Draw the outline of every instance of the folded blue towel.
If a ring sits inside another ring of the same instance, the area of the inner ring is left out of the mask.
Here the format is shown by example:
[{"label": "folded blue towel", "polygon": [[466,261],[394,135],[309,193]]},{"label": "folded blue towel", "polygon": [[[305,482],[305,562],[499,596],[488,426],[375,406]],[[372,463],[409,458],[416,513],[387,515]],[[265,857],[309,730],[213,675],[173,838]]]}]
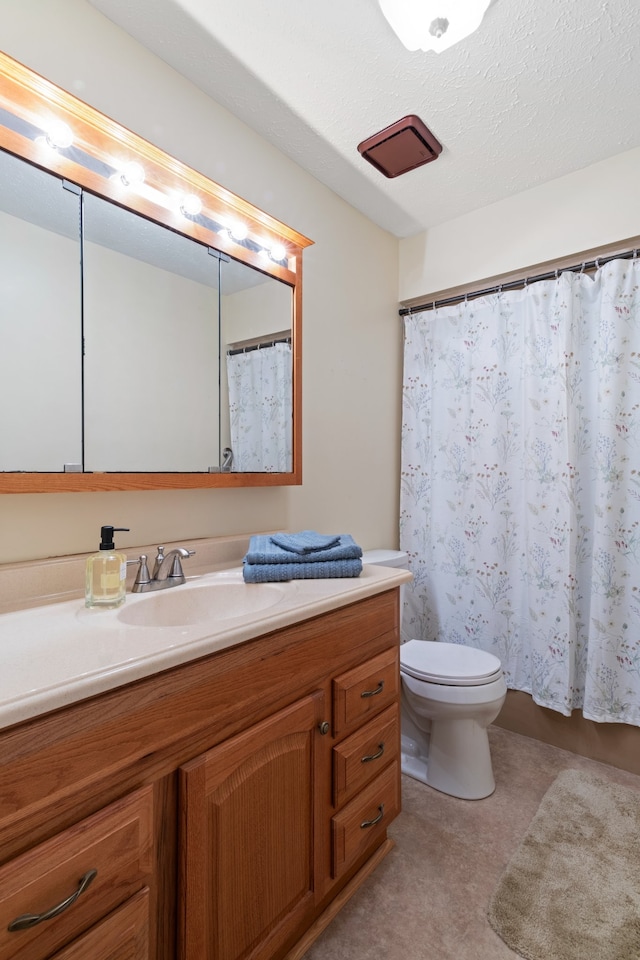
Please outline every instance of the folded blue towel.
[{"label": "folded blue towel", "polygon": [[293,534],[277,533],[271,537],[271,541],[278,546],[293,553],[306,555],[318,551],[322,551],[335,546],[340,542],[340,535],[323,535],[311,530]]},{"label": "folded blue towel", "polygon": [[348,533],[338,536],[338,545],[303,555],[294,553],[279,546],[273,542],[273,537],[268,535],[251,535],[248,551],[244,558],[246,563],[257,564],[301,563],[337,561],[362,558],[362,550]]},{"label": "folded blue towel", "polygon": [[245,582],[250,583],[272,582],[299,579],[342,578],[359,576],[362,571],[362,562],[360,558],[334,561],[319,561],[304,563],[252,563],[244,562],[243,567],[243,578]]}]

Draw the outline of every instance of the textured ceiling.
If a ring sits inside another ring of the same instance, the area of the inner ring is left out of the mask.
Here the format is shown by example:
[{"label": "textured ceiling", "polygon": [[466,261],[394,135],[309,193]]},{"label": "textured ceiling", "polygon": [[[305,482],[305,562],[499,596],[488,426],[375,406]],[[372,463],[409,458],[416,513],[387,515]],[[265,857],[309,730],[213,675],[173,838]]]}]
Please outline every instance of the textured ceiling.
[{"label": "textured ceiling", "polygon": [[[441,54],[407,51],[392,33],[375,0],[224,0],[90,0],[91,4],[383,228],[402,238],[640,145],[640,13],[638,0],[494,0],[477,32]],[[435,162],[388,181],[358,155],[357,143],[407,114],[418,114],[445,147]]]}]

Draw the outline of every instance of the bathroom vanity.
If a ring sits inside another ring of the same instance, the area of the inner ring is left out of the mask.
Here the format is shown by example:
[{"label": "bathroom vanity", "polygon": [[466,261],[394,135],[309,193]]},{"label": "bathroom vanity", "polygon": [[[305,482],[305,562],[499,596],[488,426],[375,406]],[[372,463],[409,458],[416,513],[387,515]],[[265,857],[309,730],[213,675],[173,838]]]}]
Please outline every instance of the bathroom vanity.
[{"label": "bathroom vanity", "polygon": [[[398,625],[400,584],[409,578],[405,571],[367,567],[353,580],[300,581],[278,585],[282,596],[264,611],[225,617],[216,625],[131,626],[151,596],[127,599],[129,622],[118,620],[118,611],[85,614],[77,600],[0,616],[0,643],[6,644],[10,631],[36,630],[41,656],[52,664],[50,686],[29,684],[29,662],[22,672],[10,661],[11,684],[23,685],[23,697],[0,685],[0,762],[0,960],[151,960],[232,960],[300,957],[390,848],[386,828],[400,810]],[[7,929],[18,916],[44,913],[78,894],[76,900],[56,916],[18,930]],[[74,661],[70,645],[83,635],[79,666],[56,674],[57,637],[68,665]],[[113,663],[97,665],[112,637]],[[119,644],[129,636],[128,656],[117,663]],[[41,676],[33,647],[24,656]]]}]

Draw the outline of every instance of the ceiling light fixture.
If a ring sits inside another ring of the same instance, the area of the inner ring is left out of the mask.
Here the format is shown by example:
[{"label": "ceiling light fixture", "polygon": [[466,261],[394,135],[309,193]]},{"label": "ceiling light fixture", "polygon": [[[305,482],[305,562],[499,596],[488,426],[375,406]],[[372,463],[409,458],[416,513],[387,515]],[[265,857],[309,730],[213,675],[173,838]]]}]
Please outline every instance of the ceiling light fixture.
[{"label": "ceiling light fixture", "polygon": [[411,51],[419,50],[441,52],[474,32],[479,26],[491,0],[378,0],[381,11],[404,46]]}]

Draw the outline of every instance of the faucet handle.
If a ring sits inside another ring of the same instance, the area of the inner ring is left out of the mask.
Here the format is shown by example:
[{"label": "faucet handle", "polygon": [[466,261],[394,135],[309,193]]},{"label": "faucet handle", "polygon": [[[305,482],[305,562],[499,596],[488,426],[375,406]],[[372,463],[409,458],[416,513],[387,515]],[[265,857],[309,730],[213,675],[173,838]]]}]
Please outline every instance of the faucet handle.
[{"label": "faucet handle", "polygon": [[137,560],[127,560],[127,565],[139,563],[139,566],[133,587],[133,592],[138,592],[136,588],[149,583],[151,579],[149,572],[147,561],[147,555],[141,554]]},{"label": "faucet handle", "polygon": [[162,563],[164,559],[164,545],[160,545],[157,547],[157,551],[154,563],[154,566],[152,578],[156,579],[159,570]]}]

